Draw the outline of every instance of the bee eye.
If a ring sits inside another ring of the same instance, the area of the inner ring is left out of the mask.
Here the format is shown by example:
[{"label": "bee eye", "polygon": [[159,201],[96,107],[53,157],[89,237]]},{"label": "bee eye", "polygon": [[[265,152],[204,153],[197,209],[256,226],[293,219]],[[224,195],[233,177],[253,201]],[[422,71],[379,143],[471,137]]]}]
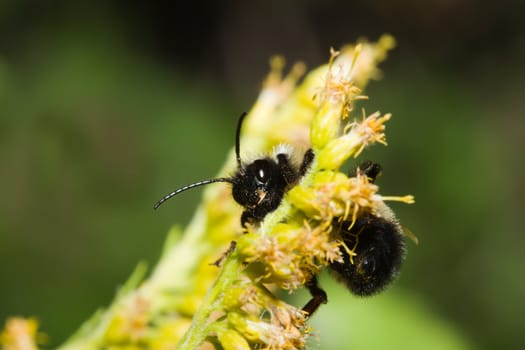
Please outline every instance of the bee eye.
[{"label": "bee eye", "polygon": [[266,160],[256,160],[253,165],[255,170],[254,173],[257,184],[262,185],[267,183],[269,179],[270,170],[270,165],[268,161]]},{"label": "bee eye", "polygon": [[259,181],[264,181],[265,177],[266,177],[265,173],[263,169],[259,169],[258,174],[256,176]]}]

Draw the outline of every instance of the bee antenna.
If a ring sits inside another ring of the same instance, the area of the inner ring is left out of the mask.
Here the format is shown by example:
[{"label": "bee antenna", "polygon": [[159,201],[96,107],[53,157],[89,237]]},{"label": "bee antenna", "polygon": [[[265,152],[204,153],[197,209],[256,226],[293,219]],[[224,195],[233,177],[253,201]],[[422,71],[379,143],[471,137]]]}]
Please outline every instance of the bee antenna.
[{"label": "bee antenna", "polygon": [[187,185],[176,190],[168,194],[163,197],[155,204],[153,208],[156,209],[162,204],[166,201],[182,192],[183,192],[192,188],[217,182],[227,182],[232,183],[232,179],[230,178],[214,178],[216,179],[211,179],[200,181]]},{"label": "bee antenna", "polygon": [[242,169],[241,159],[240,154],[240,138],[241,128],[244,120],[248,113],[244,112],[243,112],[239,118],[236,131],[235,142],[235,147],[236,157],[238,168],[238,169]]}]

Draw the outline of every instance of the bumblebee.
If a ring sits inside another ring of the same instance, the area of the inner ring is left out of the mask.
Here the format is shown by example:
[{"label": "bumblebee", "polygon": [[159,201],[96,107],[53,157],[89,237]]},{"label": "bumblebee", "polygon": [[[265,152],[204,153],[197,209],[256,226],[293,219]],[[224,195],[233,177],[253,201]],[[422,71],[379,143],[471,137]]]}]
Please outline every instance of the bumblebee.
[{"label": "bumblebee", "polygon": [[[334,230],[334,239],[339,239],[343,243],[340,247],[342,262],[334,261],[328,265],[330,272],[338,281],[346,286],[352,294],[359,296],[369,296],[379,293],[393,281],[398,273],[405,255],[404,231],[389,207],[384,205],[374,214],[370,213],[358,218],[355,222],[334,220],[333,224]],[[313,298],[304,306],[303,311],[309,315],[316,311],[321,304],[327,302],[326,292],[320,287],[315,277],[306,284]],[[381,168],[379,164],[368,161],[360,165],[350,176],[354,176],[359,173],[367,176],[372,183],[381,174]]]}]

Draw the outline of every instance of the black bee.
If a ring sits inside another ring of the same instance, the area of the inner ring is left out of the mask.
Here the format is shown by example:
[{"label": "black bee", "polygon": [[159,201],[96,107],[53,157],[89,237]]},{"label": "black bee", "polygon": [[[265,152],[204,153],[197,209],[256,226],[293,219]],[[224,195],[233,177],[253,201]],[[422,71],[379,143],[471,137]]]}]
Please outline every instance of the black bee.
[{"label": "black bee", "polygon": [[[378,293],[394,280],[401,266],[405,253],[404,235],[401,227],[391,210],[386,205],[380,209],[377,215],[369,213],[357,219],[352,226],[351,221],[342,221],[334,220],[333,224],[335,228],[335,238],[343,241],[346,247],[340,246],[343,262],[331,262],[328,267],[331,273],[338,281],[342,283],[354,294],[358,296],[368,296]],[[310,315],[323,303],[327,302],[327,294],[319,285],[315,277],[306,284],[313,298],[304,306],[303,311]],[[381,171],[379,164],[371,162],[365,162],[354,171],[365,175],[373,182],[379,175]],[[354,255],[350,256],[346,248],[353,250]]]},{"label": "black bee", "polygon": [[247,223],[256,224],[262,221],[267,214],[277,209],[281,202],[285,193],[295,185],[307,171],[314,158],[314,154],[311,149],[307,150],[299,167],[295,165],[283,148],[279,149],[273,160],[270,156],[255,160],[248,164],[244,164],[240,156],[240,135],[242,124],[247,114],[243,112],[238,121],[235,139],[235,148],[237,163],[237,172],[232,176],[205,180],[193,183],[180,188],[163,197],[154,206],[154,210],[167,200],[188,189],[216,182],[227,182],[232,184],[232,195],[234,200],[245,208],[241,218],[241,225],[245,228]]}]

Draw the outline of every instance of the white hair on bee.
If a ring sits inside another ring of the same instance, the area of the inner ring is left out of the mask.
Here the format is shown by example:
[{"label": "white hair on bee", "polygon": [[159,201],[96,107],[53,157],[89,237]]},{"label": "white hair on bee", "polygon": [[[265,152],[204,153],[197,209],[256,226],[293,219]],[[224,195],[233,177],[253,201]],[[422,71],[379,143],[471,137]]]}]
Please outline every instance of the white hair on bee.
[{"label": "white hair on bee", "polygon": [[279,154],[285,154],[290,162],[297,168],[301,165],[303,158],[305,152],[303,148],[297,148],[289,144],[281,143],[275,146],[274,146],[271,152],[271,158],[276,159]]},{"label": "white hair on bee", "polygon": [[276,158],[278,154],[285,154],[289,156],[293,156],[296,152],[293,146],[289,144],[283,143],[277,144],[279,145],[274,146],[271,153],[274,158]]},{"label": "white hair on bee", "polygon": [[379,217],[381,217],[390,222],[394,223],[396,226],[401,227],[398,220],[393,211],[390,207],[383,202],[378,202],[375,209],[375,214]]}]

